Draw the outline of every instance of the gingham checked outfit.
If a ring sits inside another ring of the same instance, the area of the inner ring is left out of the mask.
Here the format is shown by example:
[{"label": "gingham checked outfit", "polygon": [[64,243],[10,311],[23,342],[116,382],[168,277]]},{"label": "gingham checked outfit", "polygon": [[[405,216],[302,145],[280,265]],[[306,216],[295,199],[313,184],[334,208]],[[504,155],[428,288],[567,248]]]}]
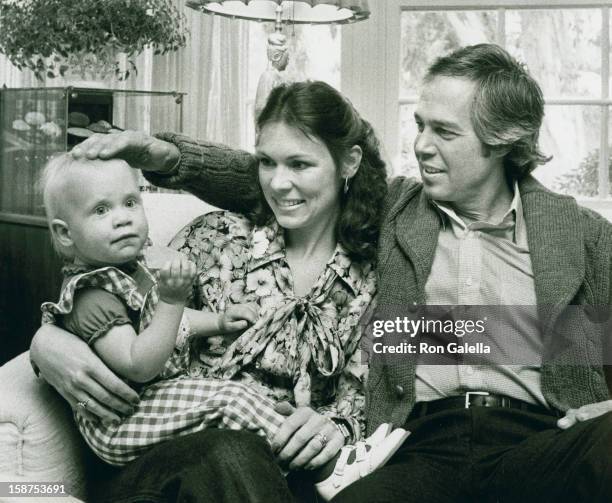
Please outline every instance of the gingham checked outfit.
[{"label": "gingham checked outfit", "polygon": [[[187,370],[189,361],[189,349],[185,327],[182,323],[175,350],[154,382],[146,384],[141,390],[140,401],[134,413],[117,424],[106,425],[99,422],[92,422],[81,415],[78,408],[75,412],[75,419],[80,430],[89,445],[100,458],[113,465],[123,465],[136,458],[154,445],[180,435],[184,435],[210,427],[251,430],[269,439],[284,419],[273,410],[274,402],[239,382],[188,376]],[[73,314],[75,294],[79,289],[92,287],[104,290],[118,297],[132,310],[140,314],[137,331],[142,332],[151,321],[159,297],[154,279],[143,263],[136,263],[131,272],[138,270],[145,281],[138,284],[133,277],[124,270],[113,267],[107,267],[91,270],[81,267],[68,266],[63,270],[65,277],[59,301],[55,303],[46,302],[42,305],[43,323],[56,323],[56,317]],[[88,340],[90,344],[119,322],[112,322]]]}]

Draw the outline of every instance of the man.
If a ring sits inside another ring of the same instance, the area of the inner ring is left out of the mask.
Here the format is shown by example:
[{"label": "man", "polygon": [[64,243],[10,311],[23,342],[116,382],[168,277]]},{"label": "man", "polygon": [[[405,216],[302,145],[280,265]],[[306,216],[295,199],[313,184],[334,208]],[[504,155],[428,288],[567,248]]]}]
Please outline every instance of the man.
[{"label": "man", "polygon": [[[576,205],[575,200],[546,191],[528,173],[547,160],[538,150],[537,141],[543,115],[543,99],[537,83],[504,50],[491,44],[464,48],[435,62],[428,71],[415,115],[419,131],[414,146],[423,181],[422,186],[404,180],[394,182],[379,251],[379,305],[441,304],[464,305],[540,305],[543,324],[525,317],[515,321],[523,345],[537,348],[543,358],[542,366],[513,365],[474,367],[418,365],[407,358],[393,360],[385,367],[373,365],[369,380],[368,429],[389,418],[413,433],[390,464],[340,493],[336,501],[612,501],[612,469],[608,459],[612,443],[612,405],[600,363],[604,350],[605,324],[588,324],[589,334],[578,319],[580,312],[563,308],[570,304],[610,305],[611,226],[600,217]],[[570,349],[559,352],[559,340],[570,341]]]},{"label": "man", "polygon": [[[548,160],[538,151],[538,135],[543,116],[543,99],[539,87],[522,66],[496,45],[483,44],[464,48],[436,61],[429,69],[415,114],[418,130],[415,147],[423,182],[396,178],[391,184],[379,246],[379,306],[460,305],[538,305],[538,317],[513,320],[520,344],[533,348],[542,363],[485,366],[425,365],[416,354],[372,364],[368,384],[367,419],[369,432],[387,420],[413,433],[386,466],[342,491],[333,501],[428,501],[612,501],[612,406],[603,368],[608,336],[605,323],[592,323],[584,309],[565,309],[569,306],[609,306],[611,295],[612,224],[576,204],[573,199],[547,191],[528,173]],[[146,174],[156,185],[186,187],[209,202],[229,209],[248,210],[255,200],[251,190],[256,163],[249,155],[173,135],[158,136],[176,145],[135,136],[105,152],[105,143],[83,147],[89,157],[135,153],[163,172]]]}]

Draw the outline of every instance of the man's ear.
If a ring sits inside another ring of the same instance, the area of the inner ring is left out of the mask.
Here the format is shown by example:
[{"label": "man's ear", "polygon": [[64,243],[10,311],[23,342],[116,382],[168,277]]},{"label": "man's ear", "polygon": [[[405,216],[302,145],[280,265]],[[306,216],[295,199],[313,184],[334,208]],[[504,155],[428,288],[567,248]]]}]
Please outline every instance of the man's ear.
[{"label": "man's ear", "polygon": [[56,218],[51,221],[50,228],[51,232],[58,243],[64,247],[71,247],[74,243],[71,237],[71,233],[67,224],[63,219]]},{"label": "man's ear", "polygon": [[361,163],[362,158],[363,154],[361,147],[357,145],[354,145],[345,156],[342,163],[341,174],[341,178],[347,178],[352,179],[357,172]]}]

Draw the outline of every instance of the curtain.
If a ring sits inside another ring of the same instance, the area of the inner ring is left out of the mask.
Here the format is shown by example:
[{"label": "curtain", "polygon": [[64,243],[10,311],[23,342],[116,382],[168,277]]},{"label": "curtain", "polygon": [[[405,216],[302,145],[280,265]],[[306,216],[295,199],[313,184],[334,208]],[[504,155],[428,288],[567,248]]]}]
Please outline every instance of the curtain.
[{"label": "curtain", "polygon": [[13,87],[36,87],[40,86],[40,82],[36,80],[33,73],[30,70],[20,71],[14,66],[10,62],[3,54],[0,54],[0,86]]},{"label": "curtain", "polygon": [[[220,142],[236,147],[244,146],[244,136],[247,94],[247,55],[248,33],[247,22],[202,14],[191,9],[184,9],[190,34],[188,38],[187,47],[177,52],[153,57],[152,89],[157,90],[176,90],[186,92],[182,108],[183,112],[182,126],[185,133],[191,136]],[[184,0],[179,0],[180,6],[184,5]]]}]

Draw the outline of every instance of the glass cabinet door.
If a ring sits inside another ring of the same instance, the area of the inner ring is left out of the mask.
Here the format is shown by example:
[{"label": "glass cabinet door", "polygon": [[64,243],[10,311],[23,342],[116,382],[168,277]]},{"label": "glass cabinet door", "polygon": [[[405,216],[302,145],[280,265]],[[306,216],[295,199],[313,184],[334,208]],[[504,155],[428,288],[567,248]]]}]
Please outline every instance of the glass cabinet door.
[{"label": "glass cabinet door", "polygon": [[[94,133],[112,134],[125,129],[141,130],[149,133],[163,131],[181,132],[182,126],[182,97],[181,93],[75,88],[58,88],[0,89],[0,219],[22,216],[43,218],[44,212],[38,181],[45,163],[56,154],[67,151]],[[142,178],[142,187],[146,190],[153,190],[146,181]]]},{"label": "glass cabinet door", "polygon": [[65,95],[64,90],[52,89],[22,90],[3,90],[0,94],[0,126],[1,130],[0,149],[0,211],[14,214],[43,215],[42,198],[36,186],[41,167],[55,154],[66,150]]}]

